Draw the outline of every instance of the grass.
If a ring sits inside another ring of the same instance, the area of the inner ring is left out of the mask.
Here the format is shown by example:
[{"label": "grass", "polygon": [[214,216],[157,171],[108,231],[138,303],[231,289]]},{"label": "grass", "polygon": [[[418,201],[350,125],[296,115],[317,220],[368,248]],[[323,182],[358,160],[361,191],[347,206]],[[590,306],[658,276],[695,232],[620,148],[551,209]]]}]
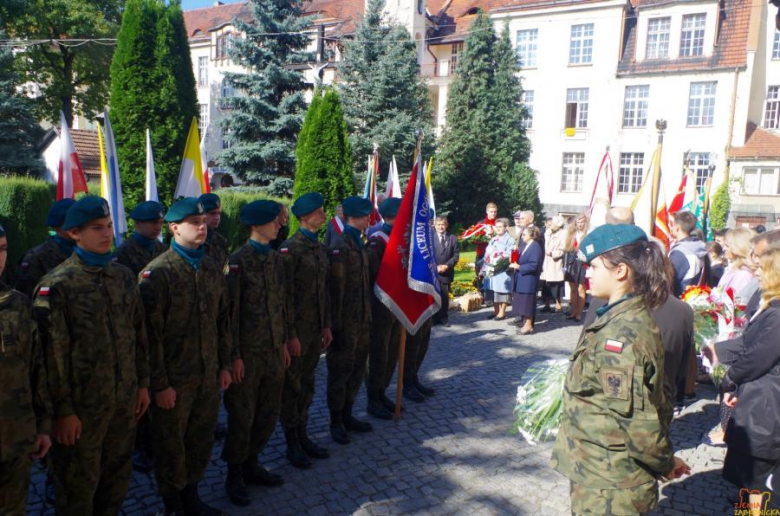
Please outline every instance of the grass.
[{"label": "grass", "polygon": [[[471,281],[474,279],[475,273],[473,268],[469,268],[464,270],[455,270],[454,281]],[[475,259],[475,251],[468,251],[466,252],[461,252],[459,258],[459,263],[463,264],[466,263],[474,263]]]}]

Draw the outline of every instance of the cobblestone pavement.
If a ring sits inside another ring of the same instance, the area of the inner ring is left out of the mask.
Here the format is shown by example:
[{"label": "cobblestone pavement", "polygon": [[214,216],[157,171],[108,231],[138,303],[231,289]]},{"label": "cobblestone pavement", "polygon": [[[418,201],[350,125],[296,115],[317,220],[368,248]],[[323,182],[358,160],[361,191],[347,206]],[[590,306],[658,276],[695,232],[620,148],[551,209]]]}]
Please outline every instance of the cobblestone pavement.
[{"label": "cobblestone pavement", "polygon": [[[219,458],[221,443],[215,445],[212,461],[200,491],[203,499],[233,515],[292,514],[496,514],[561,515],[569,513],[568,481],[548,467],[552,444],[533,446],[510,433],[514,399],[519,378],[532,362],[549,357],[566,356],[576,343],[580,329],[559,315],[540,316],[535,334],[520,337],[509,323],[485,320],[489,312],[452,315],[450,328],[435,327],[429,352],[421,374],[425,382],[436,389],[436,395],[419,404],[408,403],[400,422],[371,420],[375,428],[373,433],[355,435],[352,445],[340,446],[329,440],[325,392],[326,367],[322,360],[317,373],[317,390],[310,426],[316,438],[331,449],[332,458],[317,461],[313,470],[299,471],[284,460],[285,442],[279,427],[260,459],[265,466],[284,477],[285,485],[277,488],[249,488],[254,502],[249,508],[236,508],[229,503],[224,491],[225,465]],[[675,449],[692,466],[692,475],[660,488],[662,499],[657,514],[734,514],[728,502],[738,491],[720,478],[724,449],[700,445],[701,435],[715,425],[718,416],[714,388],[698,385],[699,398],[676,419],[672,427]],[[124,515],[149,515],[162,509],[152,476],[135,473],[124,508]],[[45,501],[42,468],[36,467],[30,493],[30,514],[53,514],[53,510]],[[364,416],[365,398],[362,391],[356,404],[358,417]]]}]

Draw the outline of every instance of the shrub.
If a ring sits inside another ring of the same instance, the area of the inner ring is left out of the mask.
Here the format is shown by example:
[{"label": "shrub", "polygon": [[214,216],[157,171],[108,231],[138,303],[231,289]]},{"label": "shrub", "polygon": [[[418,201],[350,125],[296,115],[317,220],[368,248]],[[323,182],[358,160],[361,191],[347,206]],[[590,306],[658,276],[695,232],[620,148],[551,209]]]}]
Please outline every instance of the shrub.
[{"label": "shrub", "polygon": [[0,177],[0,221],[6,230],[9,247],[6,269],[13,273],[18,262],[27,250],[41,243],[48,234],[46,223],[47,214],[55,196],[53,186],[41,180],[12,176]]},{"label": "shrub", "polygon": [[242,245],[248,239],[249,235],[247,229],[240,221],[239,216],[241,207],[256,200],[265,199],[270,199],[285,204],[289,204],[289,199],[271,196],[261,188],[245,187],[237,187],[233,188],[216,190],[214,193],[220,196],[222,207],[222,218],[218,231],[225,236],[228,241],[228,248],[231,253]]}]

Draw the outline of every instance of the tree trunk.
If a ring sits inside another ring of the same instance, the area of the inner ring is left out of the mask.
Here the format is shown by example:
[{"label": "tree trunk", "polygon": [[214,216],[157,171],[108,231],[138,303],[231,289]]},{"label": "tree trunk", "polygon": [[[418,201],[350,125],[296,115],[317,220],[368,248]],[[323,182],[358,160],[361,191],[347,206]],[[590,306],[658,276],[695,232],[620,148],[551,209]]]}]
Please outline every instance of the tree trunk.
[{"label": "tree trunk", "polygon": [[62,67],[64,83],[67,85],[67,89],[61,97],[62,105],[62,111],[69,128],[72,128],[74,115],[73,102],[73,62],[74,56],[67,47],[59,44],[59,49],[63,59],[63,69]]}]

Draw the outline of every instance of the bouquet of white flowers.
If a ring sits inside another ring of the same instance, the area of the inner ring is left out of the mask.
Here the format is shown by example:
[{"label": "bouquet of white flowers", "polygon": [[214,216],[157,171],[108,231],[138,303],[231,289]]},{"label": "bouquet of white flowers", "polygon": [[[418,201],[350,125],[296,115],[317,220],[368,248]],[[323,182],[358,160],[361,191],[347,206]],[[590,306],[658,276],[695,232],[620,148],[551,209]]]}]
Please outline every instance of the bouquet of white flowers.
[{"label": "bouquet of white flowers", "polygon": [[563,389],[570,362],[567,357],[562,359],[551,359],[532,364],[523,375],[517,391],[516,405],[514,411],[516,419],[513,428],[514,432],[522,434],[531,444],[548,441],[557,434],[563,409]]}]

